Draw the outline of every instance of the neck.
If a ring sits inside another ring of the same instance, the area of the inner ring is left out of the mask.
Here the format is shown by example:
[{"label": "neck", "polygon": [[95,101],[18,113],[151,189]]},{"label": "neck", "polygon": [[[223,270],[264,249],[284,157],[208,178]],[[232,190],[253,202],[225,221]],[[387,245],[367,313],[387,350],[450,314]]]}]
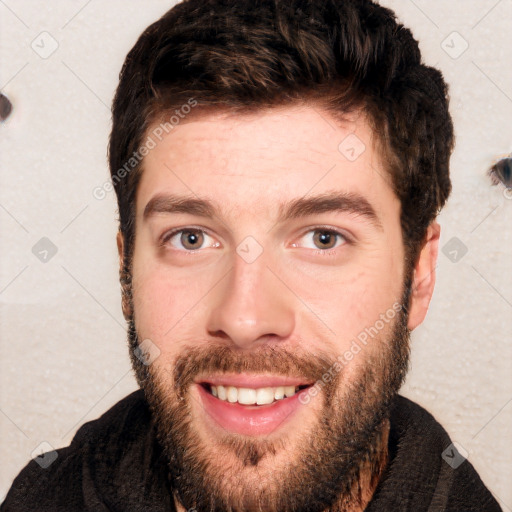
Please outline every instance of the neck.
[{"label": "neck", "polygon": [[[371,500],[388,462],[388,444],[390,425],[389,420],[387,419],[382,422],[381,428],[377,435],[376,443],[373,445],[371,453],[362,462],[358,471],[359,475],[348,494],[341,497],[336,504],[323,512],[364,512]],[[175,507],[177,512],[188,512],[178,500],[175,494],[174,499]]]},{"label": "neck", "polygon": [[359,468],[359,477],[354,483],[351,490],[348,495],[342,496],[338,502],[323,512],[363,512],[371,501],[380,480],[388,462],[388,443],[390,427],[390,423],[387,418],[382,424],[375,443],[370,454],[362,462]]}]

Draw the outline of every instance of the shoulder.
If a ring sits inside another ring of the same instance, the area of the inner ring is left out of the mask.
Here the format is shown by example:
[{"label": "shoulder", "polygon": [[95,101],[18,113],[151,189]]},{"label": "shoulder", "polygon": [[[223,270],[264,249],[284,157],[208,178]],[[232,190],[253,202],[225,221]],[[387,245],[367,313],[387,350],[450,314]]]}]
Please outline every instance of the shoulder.
[{"label": "shoulder", "polygon": [[370,510],[391,509],[398,511],[413,510],[434,512],[477,511],[499,512],[501,509],[469,461],[460,454],[445,430],[433,416],[421,406],[402,396],[397,396],[390,414],[391,427],[389,444],[390,452],[390,461],[385,474],[379,485]]},{"label": "shoulder", "polygon": [[[35,510],[56,512],[62,510],[85,509],[85,500],[96,501],[94,496],[84,496],[84,482],[96,479],[98,475],[90,475],[91,471],[102,471],[102,468],[114,467],[124,455],[120,447],[133,447],[137,440],[146,435],[149,427],[150,415],[142,391],[138,390],[121,400],[97,419],[86,423],[79,428],[70,445],[31,460],[15,479],[1,507],[1,512]],[[97,510],[105,510],[98,499]]]},{"label": "shoulder", "polygon": [[81,426],[76,433],[71,443],[70,447],[82,445],[84,443],[110,443],[113,434],[122,432],[124,436],[134,437],[147,429],[150,419],[150,412],[142,390],[137,390],[119,401],[97,419],[86,423]]},{"label": "shoulder", "polygon": [[449,435],[431,413],[418,404],[403,396],[399,395],[395,398],[390,415],[394,435],[401,439],[402,442],[417,442],[416,437],[420,435],[428,435],[432,441],[436,442],[449,440]]}]

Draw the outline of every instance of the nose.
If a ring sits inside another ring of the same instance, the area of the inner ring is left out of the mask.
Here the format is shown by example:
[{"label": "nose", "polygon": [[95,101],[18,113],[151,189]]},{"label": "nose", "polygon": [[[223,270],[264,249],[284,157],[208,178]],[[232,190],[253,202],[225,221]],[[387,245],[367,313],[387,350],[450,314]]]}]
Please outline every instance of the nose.
[{"label": "nose", "polygon": [[293,332],[295,321],[292,296],[282,283],[267,266],[264,257],[260,256],[255,262],[248,263],[236,254],[233,267],[226,277],[212,291],[212,304],[207,322],[208,335],[223,339],[239,348],[246,349],[258,346],[271,341],[277,341],[287,338]]}]

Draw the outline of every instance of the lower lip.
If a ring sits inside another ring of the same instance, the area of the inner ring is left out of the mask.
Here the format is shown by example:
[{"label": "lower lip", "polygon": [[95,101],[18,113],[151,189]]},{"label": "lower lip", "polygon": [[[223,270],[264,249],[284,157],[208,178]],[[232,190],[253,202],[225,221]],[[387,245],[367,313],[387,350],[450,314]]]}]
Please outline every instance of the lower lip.
[{"label": "lower lip", "polygon": [[268,434],[276,430],[283,425],[293,417],[299,408],[305,405],[299,399],[301,393],[306,393],[308,389],[301,390],[291,397],[276,401],[271,404],[263,405],[259,406],[253,405],[248,406],[221,400],[215,397],[201,385],[197,385],[204,408],[207,413],[219,426],[228,431],[244,435],[255,436]]}]

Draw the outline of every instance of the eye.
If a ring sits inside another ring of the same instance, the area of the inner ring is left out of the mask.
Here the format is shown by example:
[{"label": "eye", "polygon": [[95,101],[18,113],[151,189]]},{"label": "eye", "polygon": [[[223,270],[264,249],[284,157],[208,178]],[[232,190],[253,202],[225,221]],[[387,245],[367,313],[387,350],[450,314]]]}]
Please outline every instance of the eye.
[{"label": "eye", "polygon": [[192,229],[182,229],[171,231],[164,236],[162,240],[162,245],[170,244],[175,249],[188,252],[200,249],[207,247],[219,247],[220,243],[216,241],[204,231],[200,229]]},{"label": "eye", "polygon": [[304,244],[292,244],[293,247],[304,247],[324,251],[328,251],[340,246],[348,242],[348,240],[344,235],[337,231],[325,228],[316,228],[309,231],[301,238],[306,241]]}]

